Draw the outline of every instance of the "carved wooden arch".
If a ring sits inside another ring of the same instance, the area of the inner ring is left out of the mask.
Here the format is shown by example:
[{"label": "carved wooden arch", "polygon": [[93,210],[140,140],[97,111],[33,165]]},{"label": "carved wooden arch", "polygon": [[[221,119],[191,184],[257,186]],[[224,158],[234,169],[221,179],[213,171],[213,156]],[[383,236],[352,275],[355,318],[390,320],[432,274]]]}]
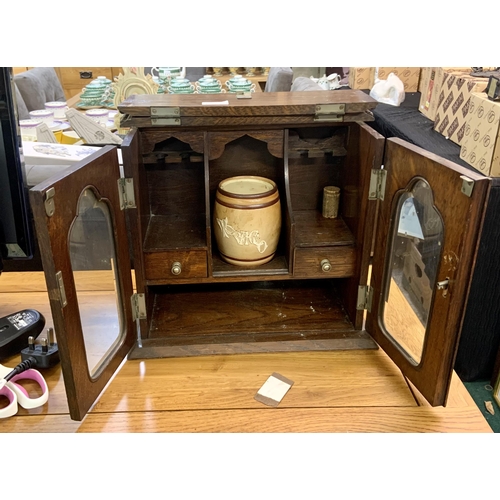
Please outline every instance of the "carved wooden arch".
[{"label": "carved wooden arch", "polygon": [[204,152],[204,132],[171,131],[159,130],[152,131],[148,131],[142,135],[142,151],[144,156],[153,152],[156,145],[169,139],[174,138],[188,144],[195,152],[203,154]]},{"label": "carved wooden arch", "polygon": [[209,137],[208,141],[210,145],[209,152],[209,160],[214,160],[220,157],[223,153],[227,144],[246,135],[263,142],[267,143],[267,147],[270,154],[278,158],[283,158],[284,154],[284,134],[283,130],[270,130],[266,131],[234,131],[209,133]]}]

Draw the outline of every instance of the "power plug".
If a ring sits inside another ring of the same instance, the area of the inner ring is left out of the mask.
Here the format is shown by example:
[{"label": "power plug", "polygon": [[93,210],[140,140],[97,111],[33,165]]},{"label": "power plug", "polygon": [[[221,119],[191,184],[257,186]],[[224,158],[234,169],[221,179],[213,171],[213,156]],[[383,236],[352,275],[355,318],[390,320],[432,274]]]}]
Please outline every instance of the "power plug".
[{"label": "power plug", "polygon": [[53,329],[48,327],[46,336],[40,339],[41,344],[34,344],[34,337],[30,336],[28,339],[28,347],[21,351],[21,357],[22,361],[32,358],[36,360],[36,368],[46,369],[56,365],[59,361],[59,353],[57,343],[53,342]]}]

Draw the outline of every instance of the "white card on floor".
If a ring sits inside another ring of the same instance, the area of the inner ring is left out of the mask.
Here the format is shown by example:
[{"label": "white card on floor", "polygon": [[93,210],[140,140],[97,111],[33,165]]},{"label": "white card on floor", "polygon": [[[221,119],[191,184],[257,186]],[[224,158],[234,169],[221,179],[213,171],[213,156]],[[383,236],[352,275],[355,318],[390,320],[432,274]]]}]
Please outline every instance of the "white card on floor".
[{"label": "white card on floor", "polygon": [[277,373],[273,373],[266,381],[255,395],[254,399],[264,404],[271,406],[278,406],[283,398],[292,386],[294,382]]}]

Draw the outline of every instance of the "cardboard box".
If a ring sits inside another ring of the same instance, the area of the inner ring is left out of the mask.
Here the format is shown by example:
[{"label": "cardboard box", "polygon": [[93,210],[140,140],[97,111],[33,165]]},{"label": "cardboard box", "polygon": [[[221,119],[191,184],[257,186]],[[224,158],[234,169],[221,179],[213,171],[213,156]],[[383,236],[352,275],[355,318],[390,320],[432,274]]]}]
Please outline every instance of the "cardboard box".
[{"label": "cardboard box", "polygon": [[365,68],[357,67],[351,67],[349,70],[349,87],[353,89],[372,89],[378,74],[378,79],[383,80],[387,79],[388,75],[392,72],[398,76],[402,81],[405,88],[405,92],[413,92],[417,91],[420,77],[420,68],[398,67],[378,67],[380,68],[370,67]]},{"label": "cardboard box", "polygon": [[386,80],[390,73],[394,73],[403,83],[405,92],[416,92],[418,89],[420,77],[420,67],[378,67],[378,74],[376,71],[375,78],[382,80]]},{"label": "cardboard box", "polygon": [[375,67],[349,67],[349,73],[348,84],[351,89],[370,89],[373,87],[375,75]]},{"label": "cardboard box", "polygon": [[81,145],[73,145],[54,143],[47,143],[23,141],[22,145],[24,161],[26,165],[71,165],[100,150],[100,147]]},{"label": "cardboard box", "polygon": [[422,67],[420,73],[420,77],[419,81],[418,92],[423,93],[425,89],[424,82],[428,82],[431,69],[431,68],[426,67]]},{"label": "cardboard box", "polygon": [[421,92],[421,96],[419,105],[419,109],[422,114],[433,121],[435,120],[437,111],[439,97],[442,84],[445,73],[468,75],[472,69],[465,67],[460,68],[444,67],[430,67],[428,68],[422,68],[419,87],[419,92]]},{"label": "cardboard box", "polygon": [[451,73],[445,72],[439,95],[436,116],[433,129],[446,137],[456,144],[461,145],[465,130],[465,126],[466,118],[468,114],[471,96],[472,92],[482,92],[486,87],[488,82],[488,78],[473,78],[467,75],[457,76]]},{"label": "cardboard box", "polygon": [[464,135],[461,147],[460,157],[474,168],[489,176],[500,177],[500,103],[491,101],[487,97],[486,93],[473,93],[471,97],[469,108],[469,112],[466,118],[466,122]]}]

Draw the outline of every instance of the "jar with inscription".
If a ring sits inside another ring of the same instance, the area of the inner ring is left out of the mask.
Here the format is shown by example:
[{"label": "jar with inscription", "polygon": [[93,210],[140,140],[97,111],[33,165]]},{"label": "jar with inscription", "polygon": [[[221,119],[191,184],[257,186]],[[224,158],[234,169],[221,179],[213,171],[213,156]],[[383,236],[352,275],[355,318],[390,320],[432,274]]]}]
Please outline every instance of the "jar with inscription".
[{"label": "jar with inscription", "polygon": [[219,183],[216,194],[213,218],[213,224],[216,241],[222,259],[231,264],[239,266],[257,266],[268,262],[273,258],[277,248],[281,229],[281,207],[278,189],[275,182],[267,178],[256,176],[236,176],[224,180]]}]

